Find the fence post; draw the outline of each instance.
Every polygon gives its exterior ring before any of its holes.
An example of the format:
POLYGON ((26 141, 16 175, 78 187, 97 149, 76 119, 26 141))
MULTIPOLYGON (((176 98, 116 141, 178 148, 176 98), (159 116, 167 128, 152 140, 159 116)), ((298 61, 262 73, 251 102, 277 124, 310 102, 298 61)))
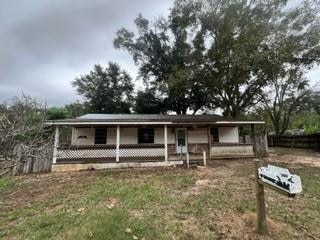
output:
POLYGON ((206 151, 203 151, 203 162, 204 166, 208 165, 206 163, 206 151))
POLYGON ((265 198, 264 186, 259 181, 259 179, 258 170, 261 165, 259 158, 254 160, 255 167, 255 171, 256 191, 256 201, 257 221, 257 232, 262 235, 266 235, 267 233, 266 211, 265 198))
POLYGON ((186 157, 187 167, 188 169, 190 165, 189 164, 189 154, 190 153, 186 152, 186 157))

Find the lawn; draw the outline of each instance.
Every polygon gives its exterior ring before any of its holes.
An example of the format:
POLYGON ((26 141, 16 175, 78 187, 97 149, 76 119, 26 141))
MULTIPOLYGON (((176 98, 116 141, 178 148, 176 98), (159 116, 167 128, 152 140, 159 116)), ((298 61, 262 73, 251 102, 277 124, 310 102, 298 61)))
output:
MULTIPOLYGON (((242 160, 232 161, 212 161, 207 168, 189 169, 182 168, 104 171, 93 171, 66 173, 43 174, 0 178, 0 239, 146 239, 260 239, 255 232, 255 198, 253 172, 253 163, 249 160, 242 160)), ((303 183, 303 193, 295 198, 290 199, 271 190, 267 190, 267 195, 269 236, 262 239, 320 239, 320 233, 320 169, 314 166, 290 163, 290 170, 300 175, 303 183)), ((280 165, 287 165, 282 162, 276 162, 280 165)), ((276 161, 275 155, 270 160, 276 161)))

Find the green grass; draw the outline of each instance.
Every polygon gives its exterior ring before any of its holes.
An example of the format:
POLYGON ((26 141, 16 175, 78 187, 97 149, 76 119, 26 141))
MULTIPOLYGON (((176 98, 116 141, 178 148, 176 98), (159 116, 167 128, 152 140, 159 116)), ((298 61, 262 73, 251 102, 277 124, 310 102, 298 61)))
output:
POLYGON ((9 189, 13 188, 13 187, 15 183, 15 179, 13 177, 7 176, 2 176, 4 177, 0 177, 0 193, 1 193, 8 190, 9 189))
MULTIPOLYGON (((253 170, 251 162, 240 164, 222 165, 221 167, 207 168, 207 175, 201 175, 201 170, 172 169, 152 170, 99 171, 61 174, 31 175, 20 177, 8 177, 0 179, 0 239, 132 239, 135 235, 140 239, 196 239, 241 238, 242 234, 246 233, 254 236, 254 223, 243 220, 249 214, 254 214, 255 208, 255 202, 254 183, 250 176, 253 170), (215 175, 220 169, 230 167, 230 172, 223 178, 215 175), (203 178, 211 180, 209 184, 201 187, 197 186, 196 181, 203 178), (108 207, 111 200, 116 202, 114 206, 108 207), (237 218, 244 226, 235 224, 237 218), (131 229, 131 233, 126 232, 127 227, 131 229)), ((319 168, 301 167, 295 170, 302 178, 304 190, 303 194, 292 200, 268 190, 267 194, 269 218, 288 227, 276 233, 271 233, 271 238, 278 239, 288 239, 313 237, 320 238, 320 198, 319 168)))

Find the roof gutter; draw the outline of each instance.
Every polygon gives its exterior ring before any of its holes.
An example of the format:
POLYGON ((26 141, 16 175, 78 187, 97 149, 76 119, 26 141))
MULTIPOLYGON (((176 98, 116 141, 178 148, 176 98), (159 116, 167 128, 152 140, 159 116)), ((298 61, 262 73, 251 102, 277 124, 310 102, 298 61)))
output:
POLYGON ((129 122, 131 121, 124 122, 120 121, 116 122, 92 121, 48 121, 44 123, 47 126, 80 126, 97 125, 95 126, 116 125, 197 125, 239 125, 260 124, 265 124, 265 122, 263 121, 227 121, 207 122, 159 122, 161 121, 155 122, 144 121, 142 122, 129 122))

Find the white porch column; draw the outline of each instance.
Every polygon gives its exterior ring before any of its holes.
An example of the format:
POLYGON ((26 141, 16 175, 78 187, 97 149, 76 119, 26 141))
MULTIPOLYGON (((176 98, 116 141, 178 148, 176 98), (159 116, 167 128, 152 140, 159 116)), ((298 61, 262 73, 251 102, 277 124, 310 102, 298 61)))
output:
POLYGON ((116 138, 116 162, 119 162, 120 156, 120 148, 119 150, 120 146, 120 127, 121 126, 117 125, 116 138))
POLYGON ((168 147, 167 132, 167 125, 164 125, 164 152, 165 160, 167 163, 168 159, 168 147))
POLYGON ((59 126, 56 126, 55 129, 55 135, 54 144, 53 155, 53 159, 52 163, 55 164, 56 164, 56 160, 58 156, 58 152, 59 140, 59 126))

